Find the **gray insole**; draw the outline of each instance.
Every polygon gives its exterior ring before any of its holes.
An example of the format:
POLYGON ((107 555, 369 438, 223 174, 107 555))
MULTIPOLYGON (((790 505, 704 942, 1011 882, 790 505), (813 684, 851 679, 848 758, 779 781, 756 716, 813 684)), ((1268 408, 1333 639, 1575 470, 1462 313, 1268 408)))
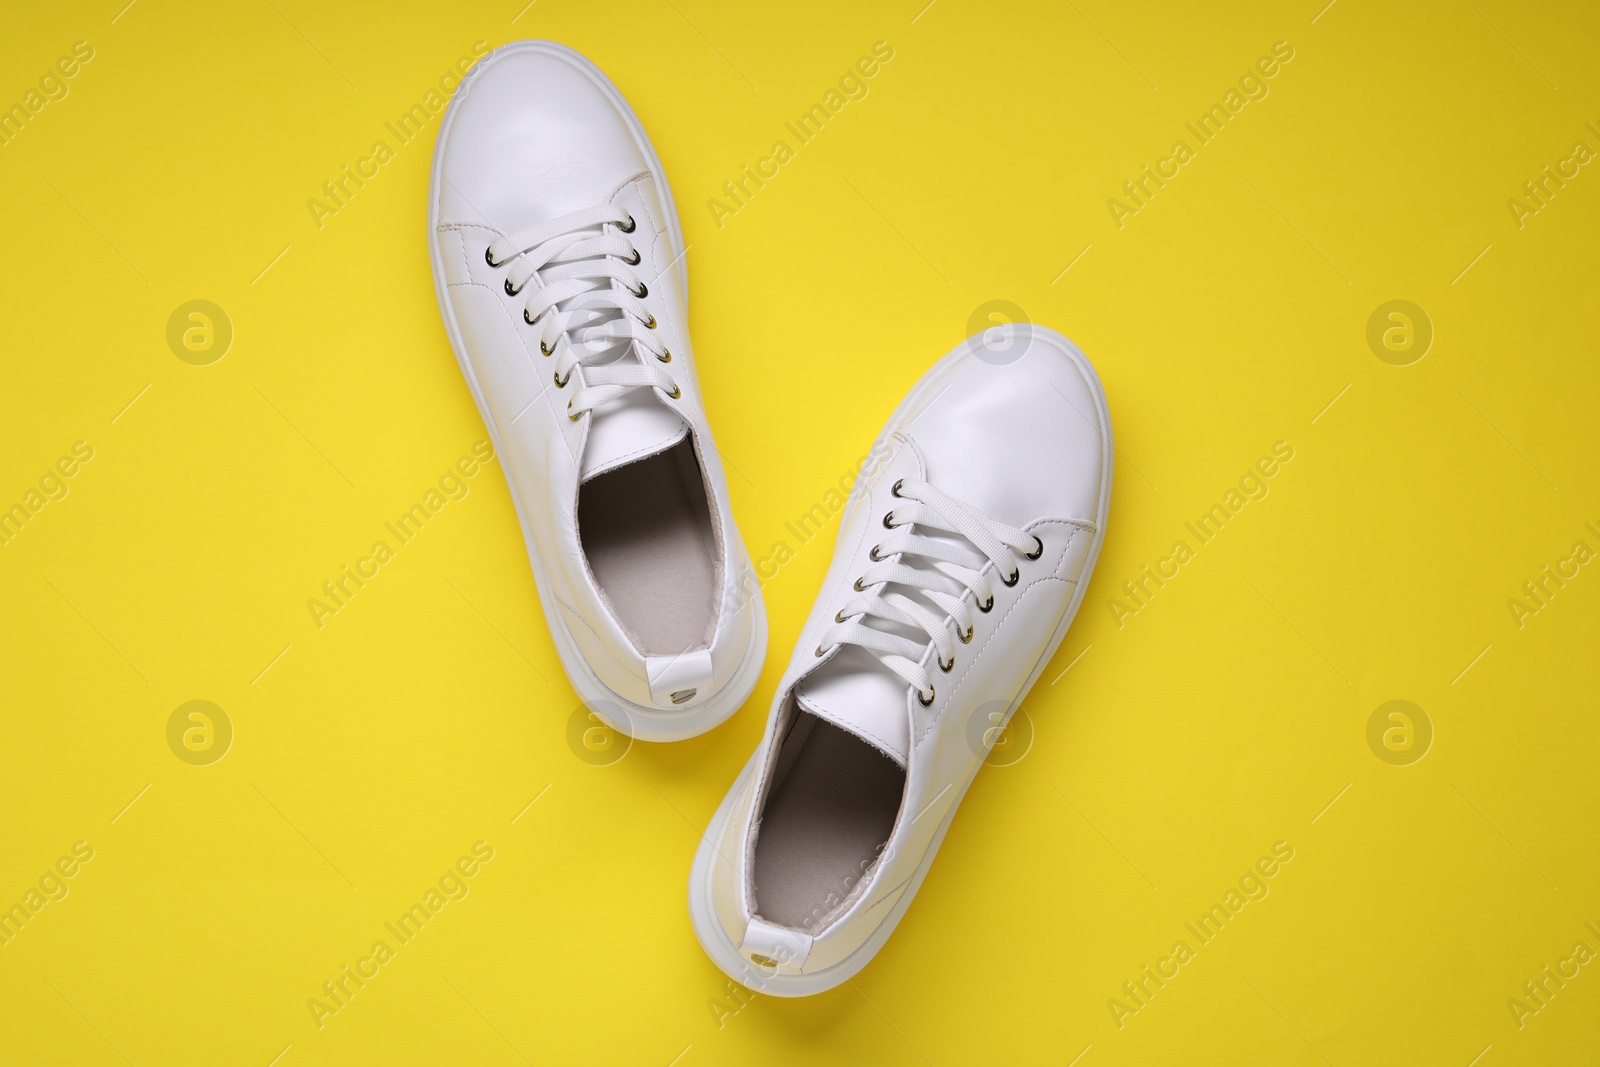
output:
POLYGON ((660 453, 601 474, 581 485, 579 496, 579 534, 588 563, 617 620, 644 655, 674 655, 708 646, 714 633, 720 588, 720 555, 713 531, 701 471, 691 442, 688 438, 660 453))
POLYGON ((754 858, 756 910, 760 916, 776 924, 816 932, 822 918, 847 896, 876 858, 892 829, 902 800, 905 772, 883 753, 849 732, 803 712, 784 744, 800 746, 797 753, 780 752, 779 768, 788 767, 768 796, 757 836, 754 858))

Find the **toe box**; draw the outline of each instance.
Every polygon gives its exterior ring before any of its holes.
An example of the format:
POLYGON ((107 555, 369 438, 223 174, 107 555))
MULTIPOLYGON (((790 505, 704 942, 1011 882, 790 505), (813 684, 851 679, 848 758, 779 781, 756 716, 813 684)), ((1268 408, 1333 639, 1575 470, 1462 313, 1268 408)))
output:
POLYGON ((647 148, 620 95, 600 71, 579 53, 550 42, 531 41, 505 46, 485 56, 471 72, 452 103, 450 119, 440 135, 438 190, 441 220, 483 223, 506 233, 603 202, 619 184, 649 168, 647 148))

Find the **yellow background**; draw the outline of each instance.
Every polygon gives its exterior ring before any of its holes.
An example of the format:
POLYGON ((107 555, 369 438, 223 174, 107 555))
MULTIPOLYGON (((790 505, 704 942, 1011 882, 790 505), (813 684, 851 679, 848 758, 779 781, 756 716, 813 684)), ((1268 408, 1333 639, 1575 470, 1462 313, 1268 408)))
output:
POLYGON ((1600 927, 1595 642, 1600 578, 1591 562, 1519 629, 1506 602, 1597 527, 1600 164, 1590 164, 1519 230, 1505 202, 1600 125, 1593 5, 1299 3, 992 6, 963 0, 810 6, 690 1, 337 5, 278 0, 222 5, 113 1, 10 10, 0 42, 0 104, 10 106, 80 39, 95 55, 0 153, 6 228, 0 506, 19 501, 77 440, 95 455, 0 553, 5 734, 0 749, 0 905, 10 905, 80 839, 95 855, 0 953, 0 1060, 8 1064, 789 1063, 1547 1064, 1593 1062, 1600 1042, 1600 964, 1591 962, 1520 1029, 1506 1002, 1600 927), (423 224, 434 131, 402 147, 384 131, 472 47, 553 38, 590 55, 631 99, 665 161, 687 232, 696 349, 742 532, 757 558, 784 540, 796 553, 765 585, 771 653, 751 703, 711 735, 674 745, 568 744, 576 701, 552 651, 502 473, 493 464, 320 630, 305 605, 485 434, 439 325, 423 224), (1078 341, 1105 381, 1119 449, 1109 535, 1080 617, 1025 708, 1035 736, 1020 762, 983 771, 900 932, 853 983, 805 1001, 735 1000, 692 938, 684 883, 698 834, 759 736, 772 692, 829 558, 832 533, 802 546, 787 530, 858 462, 899 397, 993 299, 1078 341), (1120 230, 1106 205, 1280 40, 1295 50, 1269 87, 1120 230), (495 859, 320 1030, 306 1005, 481 839, 495 859), (1120 1030, 1107 1005, 1280 839, 1296 858, 1120 1030), (706 205, 880 40, 895 50, 869 86, 720 229, 706 205), (1138 613, 1117 623, 1108 603, 1279 440, 1295 459, 1138 613), (1421 305, 1436 334, 1421 362, 1391 367, 1366 345, 1368 316, 1394 298, 1421 305), (236 335, 221 361, 193 367, 167 347, 168 316, 193 298, 222 306, 236 335), (167 747, 168 717, 195 698, 216 702, 235 728, 225 759, 192 767, 167 747), (1391 698, 1418 704, 1435 732, 1425 759, 1396 767, 1367 746, 1367 718, 1391 698), (396 157, 320 230, 305 202, 381 138, 396 157))

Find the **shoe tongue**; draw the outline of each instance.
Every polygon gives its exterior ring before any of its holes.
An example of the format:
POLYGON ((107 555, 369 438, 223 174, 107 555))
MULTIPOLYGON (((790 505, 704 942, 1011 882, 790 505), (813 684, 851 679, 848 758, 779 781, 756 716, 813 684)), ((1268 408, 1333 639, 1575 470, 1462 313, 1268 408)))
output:
POLYGON ((689 427, 677 414, 664 406, 656 397, 653 390, 637 389, 593 410, 580 471, 580 483, 603 473, 661 452, 684 440, 689 427))
POLYGON ((905 768, 909 749, 909 727, 906 682, 883 665, 868 651, 856 646, 845 646, 828 662, 801 680, 796 689, 796 701, 802 709, 858 736, 905 768))

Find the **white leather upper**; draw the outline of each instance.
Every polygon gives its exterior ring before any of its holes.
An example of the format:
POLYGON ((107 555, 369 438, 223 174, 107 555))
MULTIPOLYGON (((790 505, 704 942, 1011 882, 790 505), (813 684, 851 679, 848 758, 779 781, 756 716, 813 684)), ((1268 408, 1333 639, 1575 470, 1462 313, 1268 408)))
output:
POLYGON ((792 932, 791 956, 768 973, 811 975, 839 964, 867 942, 906 887, 986 753, 984 728, 992 711, 1009 705, 1055 643, 1091 550, 1109 482, 1109 426, 1098 384, 1080 353, 1053 331, 1034 330, 1021 357, 1005 365, 984 361, 972 350, 958 349, 924 377, 892 420, 843 514, 834 558, 777 693, 753 773, 742 780, 714 849, 725 861, 710 866, 709 896, 716 919, 747 959, 777 939, 766 921, 753 916, 753 851, 759 839, 758 813, 775 760, 782 708, 793 691, 804 707, 875 744, 908 768, 902 809, 882 855, 844 901, 811 928, 792 932), (993 610, 976 615, 972 642, 959 645, 951 672, 932 667, 936 699, 923 708, 909 685, 883 670, 846 670, 836 656, 872 657, 852 646, 817 657, 817 646, 842 606, 856 595, 851 583, 870 565, 869 552, 887 534, 881 519, 900 502, 890 492, 899 478, 923 478, 939 489, 1041 539, 1040 559, 1019 562, 1020 579, 1013 588, 995 580, 993 610))
POLYGON ((595 677, 616 696, 641 708, 671 711, 701 704, 730 682, 744 660, 754 632, 752 599, 744 592, 743 548, 731 515, 724 471, 706 419, 687 328, 687 280, 681 236, 666 180, 647 138, 615 88, 582 56, 548 42, 520 42, 489 53, 472 69, 455 96, 439 133, 434 190, 436 268, 442 275, 447 325, 453 325, 470 382, 499 441, 503 465, 520 506, 537 578, 560 606, 561 618, 548 620, 560 643, 563 630, 595 677), (577 531, 577 499, 581 480, 668 447, 688 435, 706 474, 707 497, 723 561, 716 633, 705 655, 689 654, 681 664, 647 663, 612 616, 587 566, 577 531), (505 293, 506 267, 485 261, 489 243, 544 221, 605 203, 615 204, 633 218, 636 229, 627 236, 639 253, 638 276, 649 285, 645 303, 673 360, 666 367, 682 392, 675 400, 659 390, 640 390, 574 421, 565 408, 587 369, 579 365, 565 390, 554 380, 551 358, 541 353, 538 330, 522 318, 526 296, 505 293))

